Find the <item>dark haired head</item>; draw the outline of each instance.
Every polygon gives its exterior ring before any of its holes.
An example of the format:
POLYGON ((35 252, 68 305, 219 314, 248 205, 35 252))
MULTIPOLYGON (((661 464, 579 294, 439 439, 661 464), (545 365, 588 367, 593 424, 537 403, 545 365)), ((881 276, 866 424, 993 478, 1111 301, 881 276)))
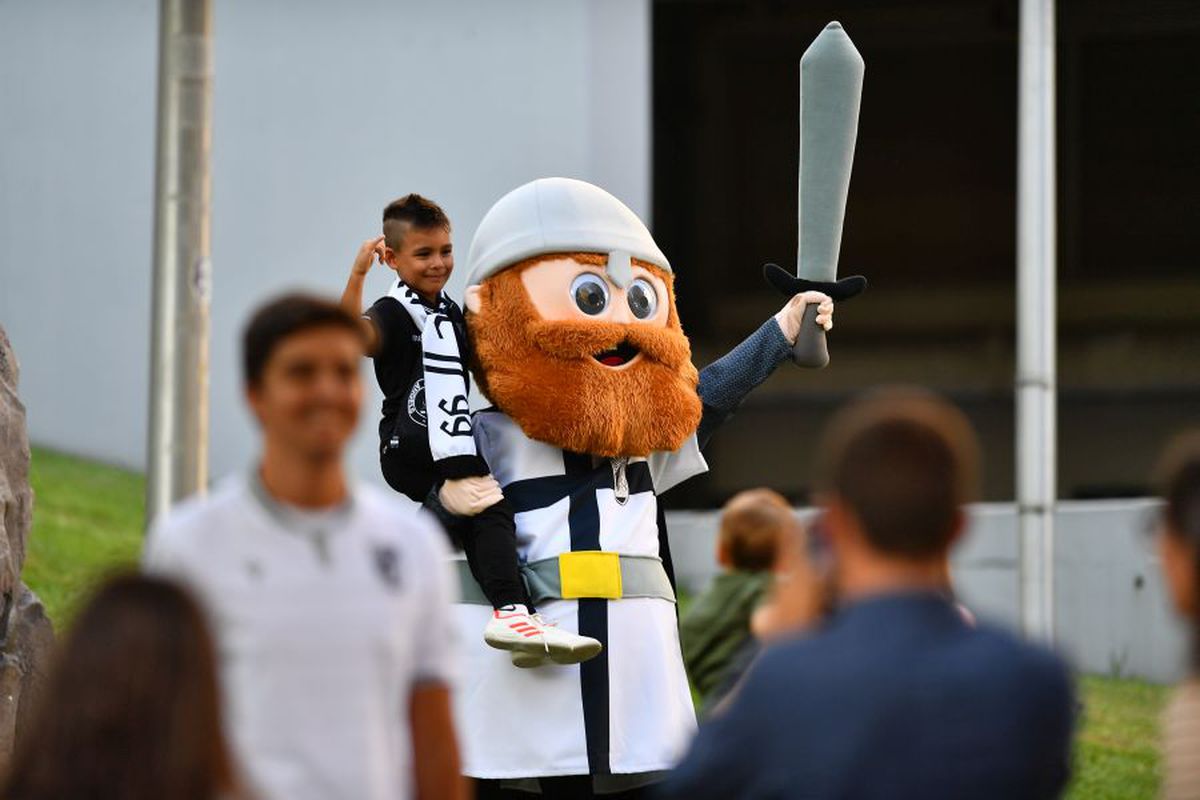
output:
POLYGON ((250 387, 259 385, 267 364, 280 342, 297 333, 320 327, 336 327, 351 331, 359 338, 363 335, 359 322, 337 304, 319 297, 294 292, 268 302, 257 309, 244 329, 243 338, 243 376, 245 384, 250 387))
POLYGON ((736 569, 748 571, 770 570, 775 564, 784 536, 797 536, 800 529, 792 510, 783 497, 770 489, 751 489, 739 493, 729 500, 723 508, 720 522, 719 541, 729 560, 729 564, 736 569))
POLYGON ((1172 440, 1161 459, 1157 472, 1158 491, 1165 502, 1164 513, 1167 534, 1183 539, 1200 548, 1200 430, 1188 432, 1172 440))
POLYGON ((383 211, 382 220, 386 245, 393 250, 400 250, 404 235, 410 228, 424 230, 438 228, 450 230, 450 222, 444 211, 434 202, 417 194, 413 193, 404 196, 388 204, 383 211))
POLYGON ((31 723, 19 742, 2 796, 8 800, 48 800, 73 797, 155 800, 168 797, 183 800, 210 800, 233 792, 235 780, 222 731, 214 649, 203 614, 187 593, 168 581, 127 574, 105 581, 78 615, 69 636, 61 643, 56 661, 31 723))
POLYGON ((871 395, 838 413, 822 442, 819 472, 820 489, 839 498, 856 515, 871 548, 884 555, 920 560, 943 554, 958 531, 963 505, 975 497, 978 468, 978 444, 966 417, 950 404, 922 391, 893 389, 871 395))

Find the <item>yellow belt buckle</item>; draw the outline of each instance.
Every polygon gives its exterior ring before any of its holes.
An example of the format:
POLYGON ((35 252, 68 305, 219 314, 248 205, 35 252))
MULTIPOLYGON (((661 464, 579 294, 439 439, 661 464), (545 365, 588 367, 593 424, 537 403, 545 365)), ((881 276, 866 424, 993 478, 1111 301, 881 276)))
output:
POLYGON ((619 554, 615 552, 599 551, 573 551, 559 554, 559 563, 561 595, 564 599, 593 598, 618 599, 622 597, 622 586, 619 554))

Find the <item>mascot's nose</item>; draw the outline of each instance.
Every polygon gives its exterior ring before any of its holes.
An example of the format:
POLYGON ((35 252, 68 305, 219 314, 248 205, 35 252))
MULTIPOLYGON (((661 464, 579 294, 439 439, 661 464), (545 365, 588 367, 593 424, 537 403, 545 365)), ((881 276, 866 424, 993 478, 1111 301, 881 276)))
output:
POLYGON ((614 323, 625 324, 632 324, 635 320, 631 312, 625 290, 614 287, 610 287, 610 294, 611 296, 609 321, 614 323))

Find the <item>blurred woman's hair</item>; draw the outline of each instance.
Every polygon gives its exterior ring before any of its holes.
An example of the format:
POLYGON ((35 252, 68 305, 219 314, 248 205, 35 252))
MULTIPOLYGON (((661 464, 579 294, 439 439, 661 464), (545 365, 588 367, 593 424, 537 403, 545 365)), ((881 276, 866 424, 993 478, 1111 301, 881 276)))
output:
POLYGON ((3 800, 61 800, 65 798, 99 800, 207 800, 235 794, 233 768, 222 730, 214 646, 201 610, 186 591, 163 579, 121 574, 104 582, 77 616, 70 634, 62 644, 30 725, 21 735, 2 794, 3 800))
MULTIPOLYGON (((1163 498, 1164 534, 1186 545, 1186 551, 1192 555, 1192 572, 1196 585, 1200 587, 1200 431, 1191 431, 1176 438, 1168 445, 1156 472, 1159 495, 1163 498)), ((1200 671, 1200 614, 1193 613, 1193 632, 1192 637, 1193 667, 1200 671)))

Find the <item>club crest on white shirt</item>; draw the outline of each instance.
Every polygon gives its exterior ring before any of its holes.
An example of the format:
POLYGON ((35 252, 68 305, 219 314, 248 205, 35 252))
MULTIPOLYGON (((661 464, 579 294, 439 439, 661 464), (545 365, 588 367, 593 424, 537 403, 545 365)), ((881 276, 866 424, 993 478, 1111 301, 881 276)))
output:
POLYGON ((401 585, 400 564, 400 554, 395 548, 389 545, 375 545, 373 549, 373 560, 378 575, 387 588, 394 591, 399 590, 401 585))

